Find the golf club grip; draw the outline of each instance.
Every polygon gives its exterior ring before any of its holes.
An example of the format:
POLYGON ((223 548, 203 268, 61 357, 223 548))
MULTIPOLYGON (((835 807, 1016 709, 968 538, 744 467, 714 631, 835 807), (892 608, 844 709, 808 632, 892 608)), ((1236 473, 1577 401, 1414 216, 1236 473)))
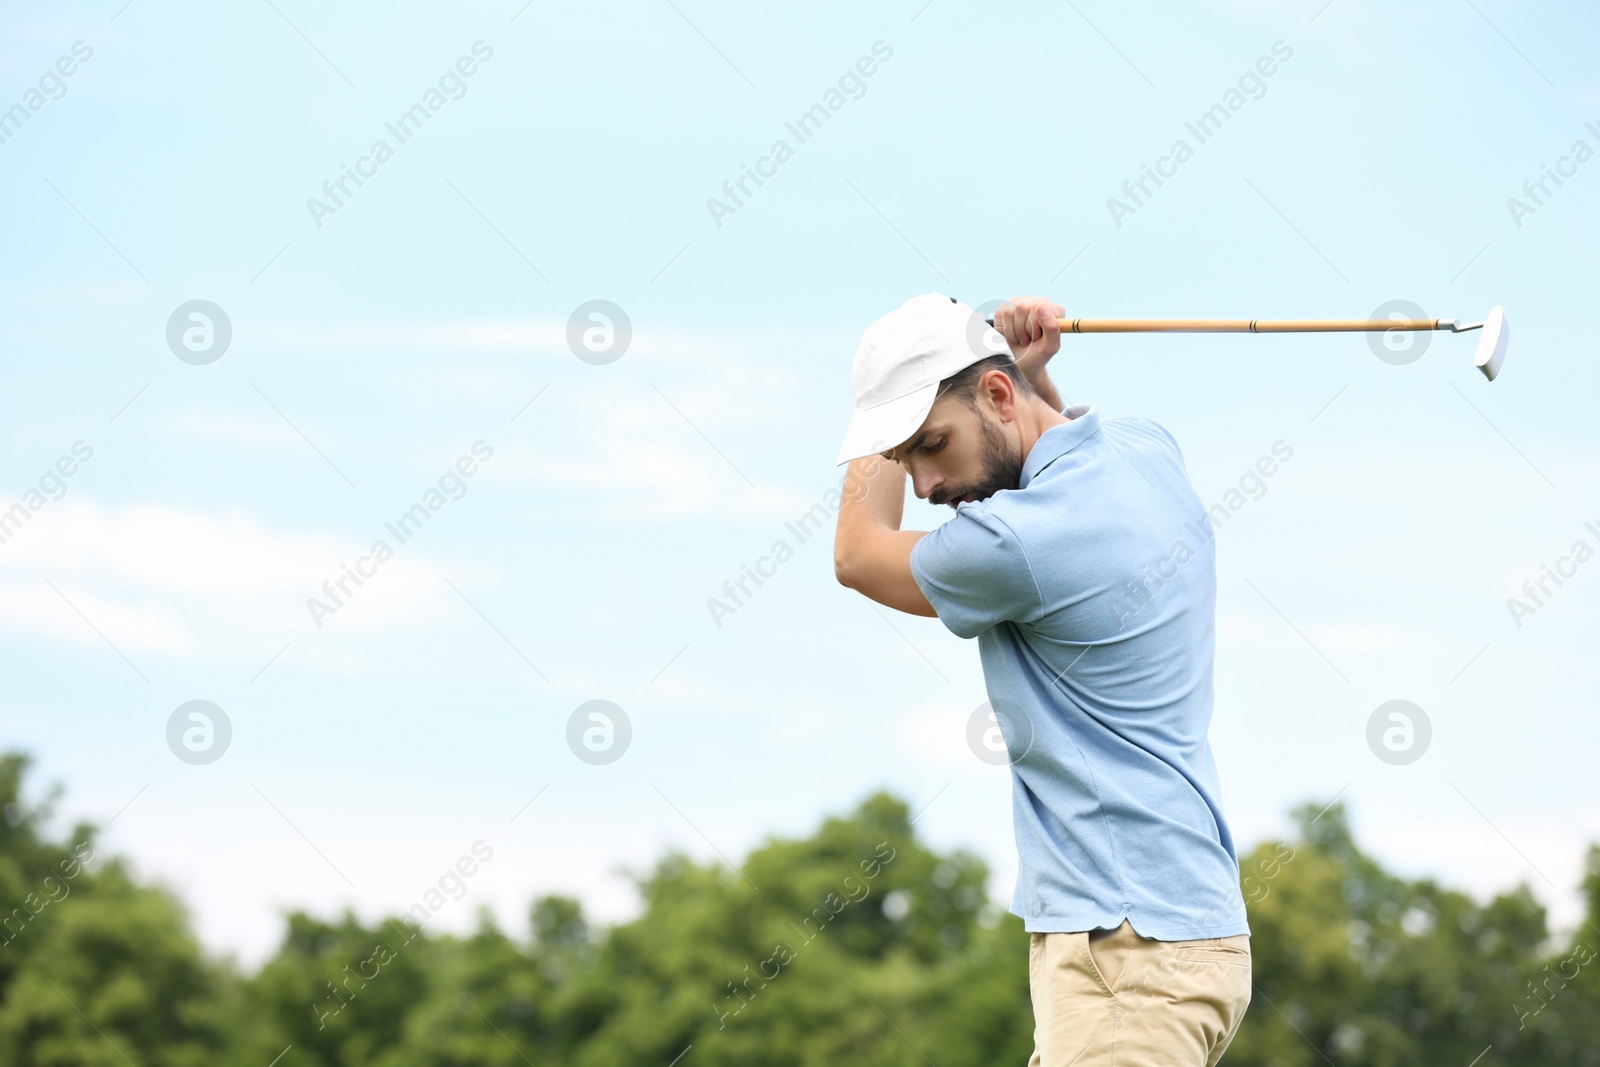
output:
POLYGON ((1267 333, 1322 332, 1371 332, 1436 330, 1440 327, 1438 319, 1352 320, 1322 319, 1318 320, 1268 320, 1246 319, 1215 320, 1195 319, 1083 319, 1061 318, 1057 321, 1062 332, 1082 333, 1180 332, 1185 333, 1267 333))

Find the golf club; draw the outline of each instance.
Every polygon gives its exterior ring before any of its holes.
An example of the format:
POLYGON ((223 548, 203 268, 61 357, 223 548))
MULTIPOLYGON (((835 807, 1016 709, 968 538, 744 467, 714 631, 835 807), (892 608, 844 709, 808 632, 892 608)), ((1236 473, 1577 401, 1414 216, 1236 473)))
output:
MULTIPOLYGON (((1482 330, 1475 354, 1475 364, 1490 381, 1495 379, 1503 363, 1511 330, 1502 306, 1495 306, 1484 321, 1461 324, 1453 319, 1329 320, 1277 320, 1241 319, 1219 320, 1189 319, 1095 319, 1061 318, 1057 321, 1063 333, 1269 333, 1422 331, 1445 330, 1455 333, 1482 330)), ((985 320, 991 327, 994 323, 992 317, 985 320)))

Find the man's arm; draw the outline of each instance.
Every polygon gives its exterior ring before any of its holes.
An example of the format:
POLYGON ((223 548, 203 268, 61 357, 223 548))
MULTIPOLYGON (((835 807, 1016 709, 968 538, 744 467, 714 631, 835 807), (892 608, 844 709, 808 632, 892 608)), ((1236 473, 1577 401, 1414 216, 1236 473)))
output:
POLYGON ((1046 364, 1060 348, 1059 318, 1064 314, 1064 307, 1039 297, 1015 297, 995 312, 994 325, 1006 340, 1014 355, 1019 369, 1035 392, 1056 411, 1062 411, 1065 405, 1047 373, 1046 364))
POLYGON ((936 613, 912 575, 910 560, 911 548, 927 534, 923 531, 900 531, 903 513, 906 473, 900 464, 874 455, 849 463, 836 531, 835 570, 839 582, 884 605, 912 614, 933 617, 936 613))

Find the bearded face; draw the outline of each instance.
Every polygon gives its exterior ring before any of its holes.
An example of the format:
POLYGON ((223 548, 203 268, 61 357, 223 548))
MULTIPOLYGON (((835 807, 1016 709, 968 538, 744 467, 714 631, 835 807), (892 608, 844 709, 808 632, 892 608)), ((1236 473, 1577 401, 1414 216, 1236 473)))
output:
POLYGON ((974 408, 973 413, 980 432, 980 448, 977 459, 978 471, 961 481, 948 480, 930 493, 928 497, 930 503, 956 505, 962 502, 983 500, 1001 490, 1019 488, 1024 459, 1020 445, 1008 439, 997 422, 974 408))

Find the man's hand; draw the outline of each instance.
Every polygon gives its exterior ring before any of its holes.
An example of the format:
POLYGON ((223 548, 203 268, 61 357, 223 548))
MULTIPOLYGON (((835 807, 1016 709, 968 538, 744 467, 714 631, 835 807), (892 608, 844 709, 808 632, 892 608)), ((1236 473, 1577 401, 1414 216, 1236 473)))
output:
POLYGON ((1060 332, 1058 319, 1064 315, 1064 307, 1039 297, 1018 296, 1014 298, 995 312, 994 325, 1005 339, 1029 385, 1055 410, 1060 411, 1064 405, 1046 370, 1046 364, 1060 349, 1060 332))

